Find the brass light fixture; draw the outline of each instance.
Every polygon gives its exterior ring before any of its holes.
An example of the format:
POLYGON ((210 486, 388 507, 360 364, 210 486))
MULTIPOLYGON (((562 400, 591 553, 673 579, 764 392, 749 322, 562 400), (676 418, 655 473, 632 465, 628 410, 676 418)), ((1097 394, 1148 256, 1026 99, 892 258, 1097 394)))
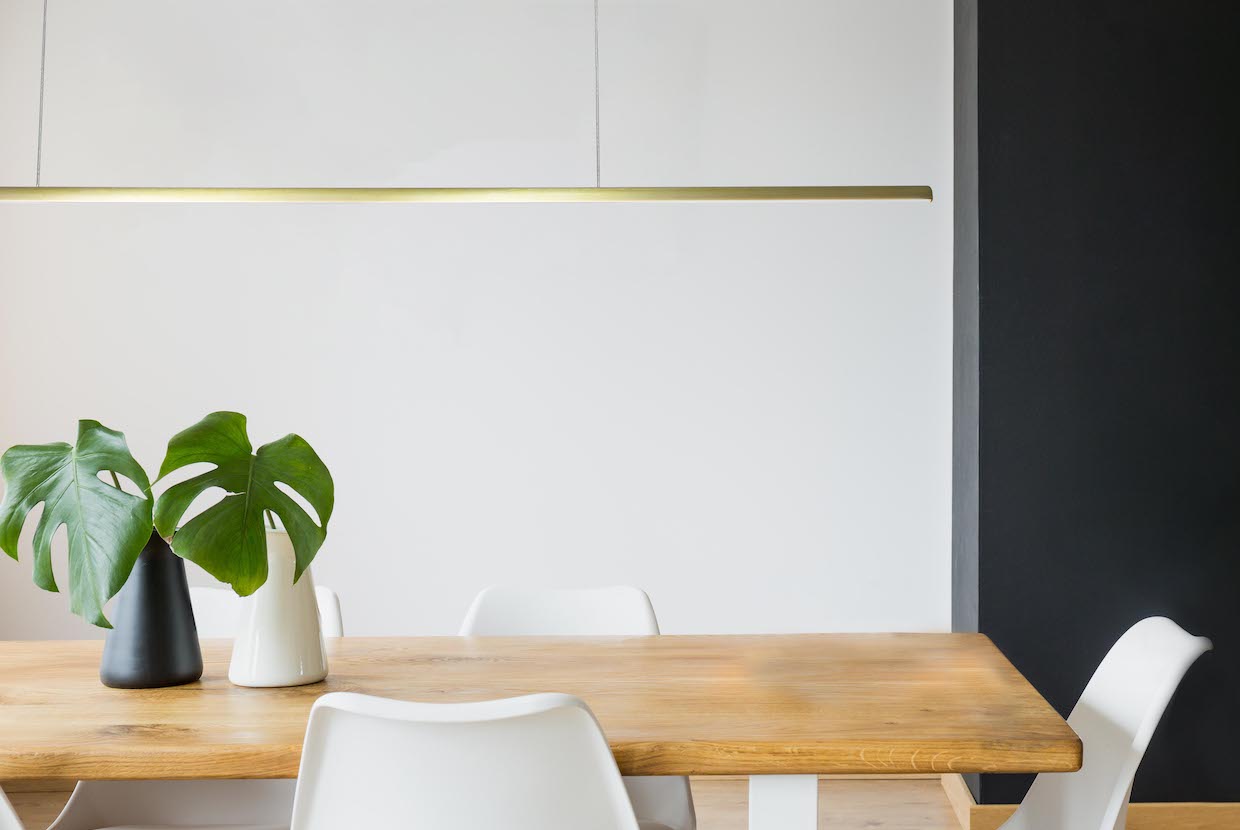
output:
POLYGON ((432 188, 275 188, 99 187, 0 187, 0 202, 151 203, 546 203, 593 202, 820 201, 859 200, 933 200, 932 188, 922 185, 883 185, 875 186, 762 186, 724 187, 432 188))

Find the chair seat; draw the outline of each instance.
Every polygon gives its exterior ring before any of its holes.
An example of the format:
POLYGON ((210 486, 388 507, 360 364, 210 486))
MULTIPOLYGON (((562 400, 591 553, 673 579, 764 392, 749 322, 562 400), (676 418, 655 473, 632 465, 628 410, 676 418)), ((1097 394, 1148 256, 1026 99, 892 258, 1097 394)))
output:
MULTIPOLYGON (((175 826, 149 825, 128 825, 104 828, 100 830, 288 830, 287 825, 194 825, 190 826, 180 825, 175 826)), ((639 830, 673 830, 666 825, 660 823, 648 821, 638 821, 639 830)))
MULTIPOLYGON (((182 825, 173 826, 155 825, 127 825, 104 828, 99 830, 288 830, 287 825, 194 825, 190 826, 182 825)), ((666 825, 657 822, 647 821, 638 821, 639 830, 673 830, 666 825)))
POLYGON ((111 826, 99 830, 288 830, 288 824, 278 825, 206 825, 196 824, 194 825, 133 825, 111 826))

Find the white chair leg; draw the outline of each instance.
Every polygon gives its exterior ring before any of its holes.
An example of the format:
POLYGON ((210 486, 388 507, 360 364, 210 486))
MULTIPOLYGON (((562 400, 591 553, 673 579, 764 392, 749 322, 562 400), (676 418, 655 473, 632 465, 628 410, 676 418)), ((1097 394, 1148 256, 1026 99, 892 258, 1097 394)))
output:
POLYGON ((818 775, 754 775, 749 777, 749 830, 817 830, 818 812, 818 775))

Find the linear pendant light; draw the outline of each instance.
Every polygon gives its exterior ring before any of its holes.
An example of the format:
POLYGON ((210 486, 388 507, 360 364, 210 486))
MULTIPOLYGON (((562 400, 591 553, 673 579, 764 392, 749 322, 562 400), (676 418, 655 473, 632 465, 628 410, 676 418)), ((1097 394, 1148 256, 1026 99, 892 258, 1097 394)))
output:
POLYGON ((435 188, 284 188, 88 187, 18 187, 0 188, 0 201, 6 202, 229 203, 526 203, 766 201, 933 200, 932 188, 922 185, 881 185, 877 186, 761 186, 727 187, 435 188))

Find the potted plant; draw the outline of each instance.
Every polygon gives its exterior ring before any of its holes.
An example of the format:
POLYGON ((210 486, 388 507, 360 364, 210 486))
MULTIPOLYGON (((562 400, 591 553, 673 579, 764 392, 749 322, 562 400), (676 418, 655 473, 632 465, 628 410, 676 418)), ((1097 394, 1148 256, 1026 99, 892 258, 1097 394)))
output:
POLYGON ((325 538, 334 503, 334 486, 329 470, 305 439, 292 434, 252 450, 243 414, 217 411, 172 438, 160 470, 160 479, 187 465, 208 462, 215 468, 170 487, 158 498, 153 512, 157 532, 171 539, 172 549, 246 597, 240 630, 235 642, 229 675, 234 684, 252 686, 288 686, 316 682, 327 675, 327 664, 310 567, 325 538), (210 488, 220 488, 230 494, 178 527, 191 502, 210 488), (318 524, 297 501, 280 489, 281 483, 301 495, 317 514, 318 524))
POLYGON ((101 667, 101 680, 112 687, 147 688, 192 682, 202 675, 202 663, 182 564, 152 527, 153 506, 147 474, 129 451, 124 435, 93 420, 81 420, 75 444, 60 443, 10 448, 0 459, 6 493, 0 505, 0 547, 16 560, 20 533, 30 511, 41 502, 44 509, 33 534, 34 583, 45 590, 58 591, 51 563, 51 539, 62 525, 67 529, 70 609, 92 624, 111 629, 102 607, 128 583, 129 596, 116 615, 121 627, 109 636, 101 667), (125 476, 138 490, 138 494, 123 491, 118 476, 125 476), (108 472, 110 484, 99 477, 108 472))
MULTIPOLYGON (((110 629, 100 670, 103 683, 114 687, 147 688, 192 682, 201 676, 202 663, 182 559, 193 561, 245 597, 263 591, 266 602, 247 601, 250 635, 244 628, 233 657, 246 652, 243 643, 273 643, 304 652, 303 641, 317 634, 317 606, 310 635, 305 596, 314 601, 312 584, 305 574, 323 542, 334 503, 334 488, 329 471, 305 440, 292 434, 252 451, 243 414, 217 411, 171 439, 159 478, 192 463, 213 463, 211 470, 171 486, 156 500, 147 474, 129 451, 124 435, 92 420, 80 420, 76 444, 15 445, 0 458, 5 494, 0 506, 0 548, 16 560, 20 534, 33 507, 44 504, 33 535, 34 583, 45 590, 58 591, 51 564, 51 538, 63 525, 68 535, 70 609, 92 624, 110 629), (227 493, 223 499, 177 527, 195 497, 216 486, 227 493), (317 523, 277 482, 300 494, 318 515, 317 523), (114 627, 104 615, 104 605, 120 592, 114 627), (278 516, 285 532, 264 527, 264 520, 273 526, 278 516), (134 494, 121 487, 121 476, 133 483, 134 494)), ((282 654, 266 649, 245 654, 256 670, 235 672, 235 682, 252 680, 282 654)), ((302 653, 295 655, 303 669, 296 682, 326 671, 320 634, 316 642, 321 669, 302 653)), ((288 685, 261 681, 250 685, 288 685)))

